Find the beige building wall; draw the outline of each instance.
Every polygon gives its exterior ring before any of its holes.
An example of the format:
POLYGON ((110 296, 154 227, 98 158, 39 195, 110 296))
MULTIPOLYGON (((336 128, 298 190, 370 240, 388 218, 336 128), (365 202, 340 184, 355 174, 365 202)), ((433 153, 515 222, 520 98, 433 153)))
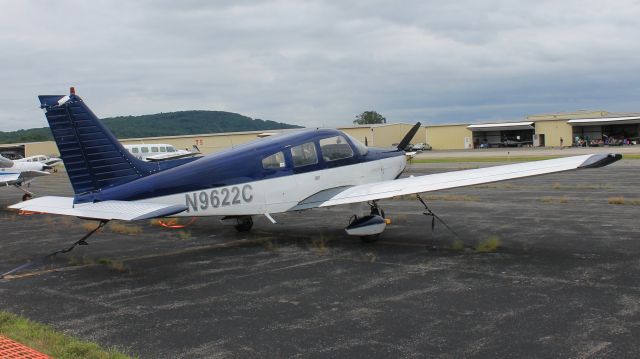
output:
MULTIPOLYGON (((369 147, 390 147, 395 143, 399 143, 414 125, 415 124, 399 123, 395 124, 376 125, 368 126, 344 127, 338 129, 347 133, 361 142, 365 144, 365 136, 369 147)), ((426 127, 421 126, 410 142, 414 144, 426 142, 426 127)))
POLYGON ((465 149, 465 138, 472 147, 472 140, 473 136, 472 131, 468 129, 466 124, 461 125, 430 126, 426 129, 426 135, 427 143, 435 150, 465 149))
POLYGON ((55 142, 53 141, 46 141, 42 142, 25 143, 25 157, 37 155, 50 155, 59 156, 59 151, 55 142))
POLYGON ((545 137, 545 147, 560 147, 560 138, 563 138, 563 146, 571 146, 572 142, 572 128, 564 118, 560 120, 542 121, 535 121, 535 133, 539 136, 544 133, 545 137))
MULTIPOLYGON (((197 146, 203 154, 218 152, 263 137, 268 134, 277 133, 281 131, 254 131, 250 132, 223 133, 180 136, 152 137, 144 138, 121 139, 120 143, 127 144, 164 143, 172 145, 179 149, 191 149, 193 145, 197 146)), ((398 143, 414 125, 408 124, 391 124, 379 126, 364 126, 340 128, 345 132, 364 143, 366 137, 370 147, 389 147, 394 143, 398 143)), ((54 141, 25 143, 25 156, 29 156, 41 154, 58 156, 59 152, 54 141)), ((426 142, 426 127, 421 127, 414 137, 412 143, 426 142)))

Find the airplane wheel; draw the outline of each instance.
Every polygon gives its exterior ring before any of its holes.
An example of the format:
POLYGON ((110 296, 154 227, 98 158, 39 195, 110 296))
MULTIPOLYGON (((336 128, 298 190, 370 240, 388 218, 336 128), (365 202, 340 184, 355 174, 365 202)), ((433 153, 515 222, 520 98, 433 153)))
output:
POLYGON ((34 197, 31 194, 25 193, 22 198, 22 201, 26 201, 31 199, 34 197))
POLYGON ((246 232, 250 231, 253 225, 253 222, 252 217, 248 216, 250 217, 244 217, 236 219, 238 223, 239 224, 235 225, 235 229, 239 232, 246 232))
POLYGON ((380 235, 381 234, 377 234, 373 235, 361 236, 360 239, 365 243, 373 243, 377 241, 379 239, 380 235))

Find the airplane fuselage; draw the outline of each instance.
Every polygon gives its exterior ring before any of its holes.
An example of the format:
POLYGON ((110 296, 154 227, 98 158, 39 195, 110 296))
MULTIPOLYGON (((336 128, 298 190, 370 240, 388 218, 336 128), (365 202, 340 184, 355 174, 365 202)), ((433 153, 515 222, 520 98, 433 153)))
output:
POLYGON ((183 204, 189 209, 175 216, 245 215, 286 212, 311 195, 329 189, 375 182, 397 178, 407 165, 403 151, 367 148, 341 131, 330 129, 319 129, 295 132, 254 141, 222 152, 209 155, 193 161, 116 186, 99 191, 76 196, 76 203, 112 200, 183 204), (331 149, 346 149, 351 151, 350 155, 338 155, 327 153, 331 149), (326 146, 325 142, 339 137, 338 144, 326 146), (301 164, 300 156, 310 156, 301 164), (276 164, 268 162, 270 158, 277 158, 276 164))

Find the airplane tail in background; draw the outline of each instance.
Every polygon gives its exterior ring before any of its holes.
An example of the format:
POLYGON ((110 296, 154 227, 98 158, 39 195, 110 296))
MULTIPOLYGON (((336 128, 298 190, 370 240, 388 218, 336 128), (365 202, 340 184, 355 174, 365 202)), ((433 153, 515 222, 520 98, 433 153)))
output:
POLYGON ((39 96, 41 107, 46 110, 46 117, 61 155, 73 188, 76 195, 87 193, 129 182, 157 171, 157 166, 139 160, 129 153, 120 143, 106 126, 98 119, 75 92, 72 87, 69 95, 43 95, 39 96))

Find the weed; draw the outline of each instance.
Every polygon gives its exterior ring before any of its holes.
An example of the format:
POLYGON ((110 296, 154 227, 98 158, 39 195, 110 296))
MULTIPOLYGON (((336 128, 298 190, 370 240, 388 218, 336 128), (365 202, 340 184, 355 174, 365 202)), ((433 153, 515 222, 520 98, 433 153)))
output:
POLYGON ((319 236, 321 237, 313 238, 311 241, 311 246, 317 250, 318 254, 323 255, 327 253, 327 248, 326 243, 327 241, 324 236, 319 236))
POLYGON ((616 196, 618 197, 611 197, 608 199, 608 203, 611 204, 619 205, 623 205, 625 204, 625 200, 624 197, 620 196, 616 196))
POLYGON ((98 263, 105 266, 109 269, 117 272, 122 273, 129 271, 130 271, 130 268, 124 264, 124 262, 103 257, 98 259, 98 263))
POLYGON ((480 242, 476 248, 476 252, 481 253, 492 253, 496 252, 500 245, 500 240, 498 236, 490 236, 487 240, 483 241, 480 242))
POLYGON ((271 252, 277 252, 278 248, 276 244, 271 240, 267 240, 262 242, 262 246, 266 249, 271 252))
POLYGON ((636 206, 640 205, 640 199, 630 199, 628 200, 621 196, 617 196, 619 197, 611 197, 607 200, 609 204, 620 205, 632 205, 636 206))
POLYGON ((455 240, 454 240, 450 247, 450 250, 455 251, 463 251, 464 249, 464 244, 462 240, 457 239, 455 240))
POLYGON ((189 240, 192 238, 191 233, 190 231, 186 230, 181 230, 176 232, 178 239, 184 241, 189 240))
POLYGON ((369 252, 365 254, 365 258, 370 262, 372 263, 376 261, 377 260, 377 256, 372 252, 369 252))
POLYGON ((138 226, 129 225, 116 222, 112 222, 109 226, 109 229, 114 233, 129 235, 137 235, 142 233, 142 228, 138 226))
POLYGON ((96 264, 96 261, 91 258, 83 256, 81 257, 76 257, 72 255, 69 257, 68 264, 70 266, 80 266, 91 265, 96 264))
POLYGON ((566 196, 558 197, 554 197, 546 196, 541 199, 542 202, 546 204, 556 204, 560 203, 561 204, 568 203, 568 199, 566 196))

